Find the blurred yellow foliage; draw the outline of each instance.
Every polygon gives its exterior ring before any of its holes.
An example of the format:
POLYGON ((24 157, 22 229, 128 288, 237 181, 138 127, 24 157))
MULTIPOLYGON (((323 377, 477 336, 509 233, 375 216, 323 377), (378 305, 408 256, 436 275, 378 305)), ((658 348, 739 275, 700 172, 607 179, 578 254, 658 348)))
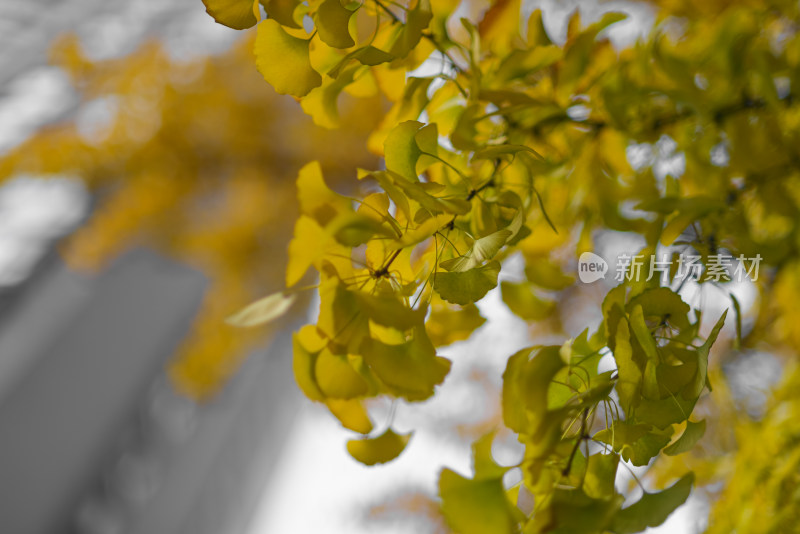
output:
POLYGON ((366 153, 364 141, 380 116, 381 106, 377 99, 360 100, 358 112, 345 104, 343 114, 347 128, 333 132, 316 127, 293 100, 278 96, 263 80, 253 65, 252 38, 239 39, 228 53, 186 61, 172 60, 162 45, 151 41, 123 58, 92 62, 85 57, 76 36, 60 37, 51 51, 54 62, 68 72, 85 105, 100 102, 110 103, 110 122, 93 128, 78 128, 74 119, 47 126, 0 161, 0 181, 22 173, 50 174, 67 173, 83 177, 95 200, 95 208, 85 225, 61 245, 68 264, 81 269, 97 270, 130 246, 151 246, 206 273, 211 282, 203 307, 170 370, 177 386, 192 397, 203 398, 220 389, 247 349, 263 337, 264 329, 255 334, 224 325, 224 319, 243 305, 282 285, 286 261, 286 248, 297 211, 294 179, 301 164, 312 157, 319 160, 329 180, 347 190, 357 167, 375 165, 374 158, 366 153))

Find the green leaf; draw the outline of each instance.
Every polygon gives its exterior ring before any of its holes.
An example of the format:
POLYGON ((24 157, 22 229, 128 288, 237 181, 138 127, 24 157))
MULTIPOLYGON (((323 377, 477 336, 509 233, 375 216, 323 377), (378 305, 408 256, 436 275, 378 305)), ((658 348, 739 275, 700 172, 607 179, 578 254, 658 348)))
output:
POLYGON ((322 81, 320 74, 313 69, 310 62, 309 53, 310 40, 306 40, 289 35, 276 20, 268 19, 259 24, 254 49, 257 68, 267 82, 279 93, 302 97, 309 93, 312 89, 321 85, 322 81))
POLYGON ((502 144, 481 149, 474 152, 472 156, 473 159, 491 159, 493 160, 506 155, 515 155, 521 152, 529 154, 538 159, 543 159, 539 153, 532 149, 524 145, 508 144, 502 144))
POLYGON ((378 464, 386 463, 398 457, 406 447, 412 434, 401 435, 396 433, 390 428, 378 437, 353 440, 347 441, 347 450, 352 457, 363 464, 370 466, 378 464))
POLYGON ((375 236, 394 237, 395 233, 389 228, 385 226, 371 217, 351 212, 339 215, 332 220, 326 228, 329 233, 333 235, 337 242, 349 247, 356 247, 367 242, 375 236))
POLYGON ((485 323, 486 319, 481 316, 477 306, 471 304, 453 309, 433 309, 426 323, 426 329, 434 346, 443 346, 466 339, 478 328, 485 323))
POLYGON ((477 480, 485 479, 502 478, 510 468, 501 466, 497 464, 492 455, 491 449, 495 434, 493 431, 484 435, 472 444, 472 448, 474 479, 477 480))
POLYGON ((621 510, 614 519, 610 530, 617 534, 632 534, 640 532, 649 527, 654 527, 662 524, 674 510, 684 503, 689 496, 694 480, 694 473, 688 473, 669 488, 657 493, 645 493, 640 500, 629 507, 621 510))
POLYGON ((536 432, 539 425, 545 420, 548 409, 548 391, 552 380, 564 366, 559 346, 541 347, 532 358, 533 348, 521 350, 510 357, 503 375, 503 387, 502 400, 504 421, 507 426, 519 433, 529 433, 536 432))
POLYGON ((679 295, 670 289, 665 287, 647 289, 643 292, 632 299, 625 308, 630 311, 637 306, 641 306, 644 318, 651 318, 659 323, 666 322, 680 329, 689 328, 688 314, 690 310, 689 305, 684 302, 679 295))
POLYGON ((615 453, 607 454, 598 453, 588 457, 587 462, 587 466, 582 488, 585 493, 591 498, 607 500, 613 497, 616 493, 615 486, 615 478, 620 457, 615 453))
POLYGON ((738 300, 733 293, 729 293, 730 297, 731 298, 735 313, 735 324, 736 332, 735 349, 740 349, 742 344, 742 312, 740 304, 738 300))
POLYGON ((290 308, 296 298, 296 294, 291 294, 287 295, 282 292, 269 295, 252 303, 233 315, 227 318, 225 322, 230 325, 240 327, 251 327, 264 325, 277 319, 284 315, 290 308))
POLYGON ((525 282, 517 283, 506 281, 502 281, 501 288, 503 301, 514 314, 527 321, 537 321, 545 319, 550 316, 555 308, 555 303, 552 301, 544 300, 535 295, 530 284, 525 282))
POLYGON ((315 23, 321 40, 327 44, 335 48, 347 48, 353 46, 355 43, 349 31, 349 22, 354 12, 344 7, 339 0, 325 0, 320 5, 315 16, 315 23))
POLYGON ((536 258, 527 262, 525 269, 526 277, 534 284, 547 290, 559 291, 571 286, 574 282, 574 278, 564 274, 559 266, 551 262, 545 258, 536 258))
POLYGON ((668 455, 673 456, 687 452, 692 449, 697 442, 702 438, 705 432, 706 426, 705 419, 698 422, 687 421, 687 426, 680 438, 664 449, 664 453, 668 455))
MULTIPOLYGON (((644 351, 648 361, 658 365, 659 358, 655 341, 648 327, 645 322, 642 307, 636 304, 633 308, 630 314, 630 321, 631 329, 640 345, 644 351)), ((654 366, 652 371, 655 372, 654 366)))
POLYGON ((384 149, 386 165, 386 169, 414 182, 418 181, 416 169, 416 163, 422 153, 416 142, 416 134, 424 124, 413 120, 400 123, 390 132, 384 143, 384 149))
POLYGON ((241 30, 252 27, 258 22, 254 10, 254 4, 252 0, 203 0, 207 13, 218 23, 234 29, 241 30))
POLYGON ((415 310, 408 307, 395 295, 374 295, 361 292, 353 292, 358 305, 372 321, 383 326, 393 327, 399 330, 404 331, 421 325, 427 312, 425 307, 415 310))
POLYGON ((631 414, 631 408, 637 404, 642 382, 642 374, 641 370, 633 359, 633 353, 630 341, 630 334, 627 321, 620 321, 617 328, 616 335, 616 344, 613 354, 617 365, 618 373, 618 377, 616 388, 619 398, 620 404, 626 414, 631 414))
MULTIPOLYGON (((518 433, 527 432, 528 421, 526 408, 523 399, 525 388, 523 377, 533 348, 527 348, 521 350, 509 357, 502 377, 503 381, 502 399, 503 415, 504 424, 509 428, 518 433)), ((547 400, 545 396, 545 404, 547 400)))
POLYGON ((611 427, 597 432, 593 439, 609 444, 613 449, 621 454, 622 458, 638 466, 647 465, 652 458, 658 455, 662 448, 669 443, 672 432, 671 426, 663 431, 646 424, 637 424, 622 420, 615 420, 611 427))
POLYGON ((439 266, 452 272, 462 272, 470 270, 481 264, 485 261, 492 259, 506 243, 512 235, 512 231, 507 229, 503 229, 482 238, 476 240, 470 250, 462 256, 441 262, 439 266))
POLYGON ((434 387, 442 382, 449 371, 451 363, 447 359, 436 356, 434 347, 426 336, 423 325, 414 329, 413 339, 405 343, 394 345, 390 345, 368 337, 364 338, 359 351, 375 375, 391 391, 409 400, 415 401, 429 398, 434 393, 434 387))
POLYGON ((492 289, 497 286, 497 280, 500 270, 500 263, 493 261, 483 266, 460 272, 446 272, 438 271, 434 273, 434 290, 445 300, 455 304, 466 305, 480 300, 492 289))
POLYGON ((608 495, 606 499, 600 499, 592 498, 579 489, 567 489, 557 488, 553 493, 550 509, 551 518, 547 526, 537 532, 553 532, 559 534, 595 534, 599 532, 605 532, 607 526, 623 500, 622 496, 616 494, 608 495))
POLYGON ((705 342, 697 349, 697 374, 688 392, 696 397, 699 396, 707 382, 708 359, 710 350, 724 324, 728 310, 725 310, 716 323, 705 342))
POLYGON ((422 33, 428 26, 432 18, 430 4, 430 0, 417 0, 415 5, 406 11, 406 23, 399 26, 398 32, 390 51, 391 54, 399 58, 404 58, 416 47, 422 37, 422 33))
POLYGON ((517 521, 513 506, 507 498, 501 478, 495 478, 472 480, 463 477, 449 469, 444 469, 439 476, 439 494, 442 500, 441 508, 449 527, 460 534, 502 534, 515 532, 517 521))

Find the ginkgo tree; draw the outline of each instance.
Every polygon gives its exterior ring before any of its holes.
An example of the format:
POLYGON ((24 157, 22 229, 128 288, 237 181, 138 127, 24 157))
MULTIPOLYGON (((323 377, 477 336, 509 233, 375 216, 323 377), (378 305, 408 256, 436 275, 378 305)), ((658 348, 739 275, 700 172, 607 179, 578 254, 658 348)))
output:
MULTIPOLYGON (((608 28, 626 17, 612 12, 585 26, 577 11, 569 20, 565 42, 553 42, 537 9, 525 17, 519 0, 473 2, 454 0, 204 0, 208 13, 219 23, 238 29, 255 28, 255 66, 278 93, 294 96, 318 125, 334 128, 340 124, 338 101, 343 92, 358 98, 381 93, 389 105, 368 146, 383 156, 382 168, 358 170, 364 194, 347 198, 329 188, 318 163, 308 162, 296 181, 300 212, 289 248, 285 290, 254 303, 229 319, 232 324, 251 326, 274 320, 312 282, 320 300, 318 319, 294 334, 294 379, 309 399, 325 404, 342 425, 357 434, 346 446, 352 457, 370 466, 396 458, 413 436, 373 426, 365 400, 379 395, 414 403, 432 397, 452 366, 440 349, 471 334, 483 321, 475 304, 497 287, 504 260, 517 252, 525 259, 525 281, 501 283, 502 300, 523 320, 539 321, 570 304, 550 297, 576 284, 556 250, 571 250, 572 258, 594 249, 593 238, 601 231, 628 232, 642 237, 642 271, 652 271, 657 253, 670 246, 694 252, 702 268, 695 285, 714 288, 731 302, 732 313, 708 318, 701 303, 688 304, 680 294, 680 254, 672 254, 665 278, 625 276, 601 301, 602 320, 560 345, 530 347, 509 356, 502 378, 503 421, 525 447, 520 464, 503 467, 491 458, 492 434, 473 443, 473 473, 440 472, 441 511, 452 530, 463 533, 634 533, 659 524, 690 495, 696 475, 705 483, 725 474, 719 463, 693 473, 670 458, 694 452, 708 425, 694 407, 717 384, 727 390, 708 358, 725 322, 734 319, 736 335, 728 354, 760 346, 792 356, 798 348, 796 298, 799 292, 800 114, 793 92, 800 81, 800 9, 795 1, 653 1, 657 23, 646 39, 619 51, 607 39, 608 28), (760 301, 749 320, 711 267, 722 253, 761 260, 760 301), (657 175, 651 166, 631 167, 629 150, 668 138, 682 154, 685 167, 679 174, 657 175), (668 464, 660 490, 647 491, 630 504, 615 483, 619 470, 656 463, 668 464), (520 469, 523 481, 509 488, 503 482, 509 469, 520 469), (615 368, 601 372, 600 360, 610 354, 615 368), (419 67, 433 62, 441 67, 433 74, 419 67)), ((731 531, 788 532, 800 508, 800 456, 781 453, 780 471, 748 485, 756 495, 780 493, 780 499, 759 499, 767 509, 760 524, 744 513, 726 518, 731 531)), ((780 402, 798 414, 798 400, 787 393, 780 402)))

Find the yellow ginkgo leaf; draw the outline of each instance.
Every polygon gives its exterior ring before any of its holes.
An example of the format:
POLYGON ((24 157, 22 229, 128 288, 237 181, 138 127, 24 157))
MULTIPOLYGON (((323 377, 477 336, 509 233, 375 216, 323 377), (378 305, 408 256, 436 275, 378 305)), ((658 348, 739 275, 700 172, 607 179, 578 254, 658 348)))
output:
POLYGON ((320 4, 315 17, 316 26, 322 41, 336 48, 347 48, 353 46, 355 43, 348 29, 349 21, 355 12, 344 7, 339 0, 325 0, 320 4))
POLYGON ((301 97, 322 83, 321 75, 313 69, 309 57, 309 46, 310 41, 289 35, 276 20, 268 19, 259 24, 254 50, 257 68, 268 83, 279 93, 301 97))
POLYGON ((373 427, 366 410, 361 400, 353 399, 328 399, 325 403, 330 411, 340 422, 347 429, 364 434, 367 434, 372 431, 373 427))
POLYGON ((272 294, 259 300, 255 301, 227 319, 226 322, 232 326, 245 327, 259 326, 271 322, 285 314, 290 308, 296 298, 295 294, 286 295, 282 292, 272 294))
POLYGON ((389 462, 401 454, 407 445, 412 434, 403 435, 395 433, 391 428, 386 430, 383 434, 375 438, 368 438, 348 441, 347 445, 347 449, 351 456, 360 462, 366 465, 372 465, 389 462))
POLYGON ((217 22, 228 27, 239 30, 250 28, 258 22, 254 9, 254 2, 251 0, 203 0, 207 12, 217 22))

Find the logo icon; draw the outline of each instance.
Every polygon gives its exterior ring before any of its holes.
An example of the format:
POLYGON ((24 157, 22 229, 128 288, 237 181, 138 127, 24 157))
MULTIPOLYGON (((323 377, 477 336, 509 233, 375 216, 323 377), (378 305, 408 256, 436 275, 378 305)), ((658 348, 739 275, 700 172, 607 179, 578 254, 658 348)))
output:
POLYGON ((578 263, 578 276, 582 283, 592 283, 602 278, 604 278, 608 271, 608 264, 603 258, 591 252, 585 252, 580 255, 578 263))

